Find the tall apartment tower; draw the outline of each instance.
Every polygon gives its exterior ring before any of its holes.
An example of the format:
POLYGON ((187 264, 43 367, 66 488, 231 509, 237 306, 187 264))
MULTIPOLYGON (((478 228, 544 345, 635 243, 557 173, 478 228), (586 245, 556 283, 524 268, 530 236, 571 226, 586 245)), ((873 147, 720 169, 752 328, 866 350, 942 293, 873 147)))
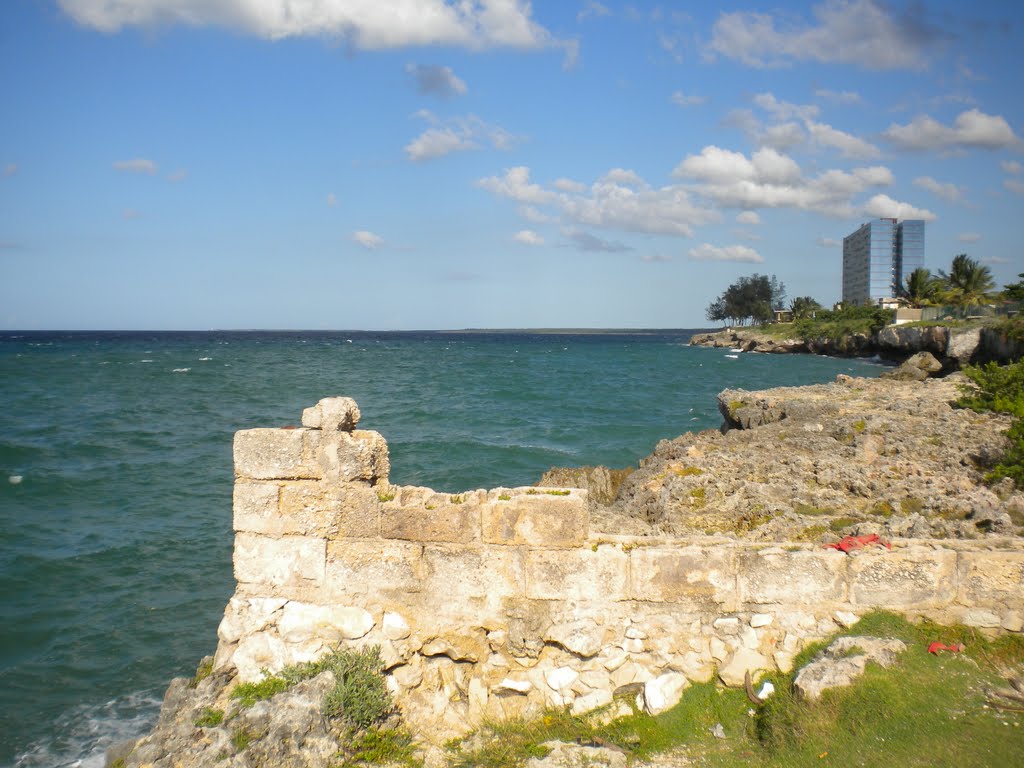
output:
POLYGON ((897 297, 907 275, 924 265, 924 221, 884 218, 867 222, 843 240, 842 298, 844 305, 876 304, 881 300, 897 297))

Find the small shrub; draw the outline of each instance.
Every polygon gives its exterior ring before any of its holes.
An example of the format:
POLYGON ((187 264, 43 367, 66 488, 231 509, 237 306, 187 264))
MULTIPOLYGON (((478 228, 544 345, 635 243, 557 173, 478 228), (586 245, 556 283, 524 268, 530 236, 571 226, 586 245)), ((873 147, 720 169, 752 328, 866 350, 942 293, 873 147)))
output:
POLYGON ((451 504, 456 505, 462 504, 465 500, 462 495, 452 495, 449 500, 451 504))
POLYGON ((511 500, 511 495, 510 495, 506 493, 503 493, 498 496, 498 500, 501 501, 507 501, 511 500))
POLYGON ((213 666, 213 656, 206 656, 200 663, 197 668, 196 673, 189 685, 190 688, 194 688, 201 682, 212 674, 213 666))
POLYGON ((1005 366, 999 366, 993 363, 981 366, 966 366, 963 371, 974 385, 963 385, 961 398, 956 402, 958 406, 978 412, 992 412, 1009 414, 1015 419, 1005 433, 1011 444, 985 478, 990 482, 997 482, 1008 477, 1019 488, 1024 486, 1024 360, 1005 366))
POLYGON ((884 518, 889 518, 895 513, 895 509, 889 501, 879 500, 873 504, 869 511, 870 514, 880 516, 884 518))
POLYGON ((403 728, 397 729, 388 729, 373 727, 355 734, 351 737, 346 749, 351 755, 350 761, 359 763, 413 766, 418 766, 422 764, 416 757, 412 738, 408 731, 403 728))
POLYGON ((258 701, 270 699, 275 695, 288 689, 294 684, 280 676, 267 674, 263 679, 254 682, 242 683, 235 687, 231 693, 232 698, 236 698, 242 708, 249 708, 258 701))
POLYGON ((390 502, 396 498, 396 492, 392 490, 387 491, 378 491, 377 496, 378 500, 383 503, 390 502))
POLYGON ((864 431, 866 427, 866 423, 864 419, 859 419, 853 423, 853 429, 856 433, 860 434, 864 431))
POLYGON ((924 507, 923 501, 915 497, 907 497, 900 501, 900 512, 905 515, 920 514, 924 507))
POLYGON ((363 650, 339 652, 331 655, 324 667, 334 673, 336 682, 332 690, 326 694, 323 704, 323 714, 328 717, 342 717, 353 726, 364 729, 383 721, 394 711, 394 705, 382 674, 383 664, 380 658, 379 647, 374 646, 363 650))
POLYGON ((224 717, 224 713, 221 709, 206 707, 201 714, 194 722, 195 727, 205 728, 216 727, 222 724, 224 717))
POLYGON ((237 753, 243 751, 251 745, 251 744, 262 736, 249 728, 242 726, 232 730, 231 737, 231 742, 237 753))

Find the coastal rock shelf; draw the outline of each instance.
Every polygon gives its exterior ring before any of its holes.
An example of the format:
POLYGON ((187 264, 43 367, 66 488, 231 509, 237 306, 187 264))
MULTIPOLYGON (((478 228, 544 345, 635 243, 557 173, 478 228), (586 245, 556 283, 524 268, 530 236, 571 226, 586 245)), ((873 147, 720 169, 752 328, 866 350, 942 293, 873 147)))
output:
MULTIPOLYGON (((227 709, 230 686, 298 662, 313 660, 339 645, 380 647, 389 686, 409 725, 429 751, 486 720, 534 715, 551 706, 583 712, 610 705, 612 712, 629 713, 631 702, 653 713, 672 707, 688 684, 718 676, 725 685, 743 685, 745 674, 791 667, 798 650, 877 607, 943 622, 963 622, 995 633, 1024 630, 1024 542, 1014 536, 952 541, 894 540, 890 550, 879 547, 848 554, 812 543, 750 541, 739 537, 630 535, 613 534, 595 518, 585 489, 501 488, 453 494, 389 484, 387 445, 378 433, 356 429, 360 410, 349 398, 327 398, 303 413, 302 428, 244 430, 235 436, 234 565, 237 587, 221 622, 212 675, 191 699, 183 684, 172 686, 157 731, 139 741, 124 765, 174 758, 170 732, 187 739, 193 722, 215 694, 227 709)), ((203 765, 207 757, 193 737, 190 755, 181 765, 203 765)), ((750 401, 771 422, 771 395, 750 401)), ((791 416, 774 412, 783 424, 791 416)))

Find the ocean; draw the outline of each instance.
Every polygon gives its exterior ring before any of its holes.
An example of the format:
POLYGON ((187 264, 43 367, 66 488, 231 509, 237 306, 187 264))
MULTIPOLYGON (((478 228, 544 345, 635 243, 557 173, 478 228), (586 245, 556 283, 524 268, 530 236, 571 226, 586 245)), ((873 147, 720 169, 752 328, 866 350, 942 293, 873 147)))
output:
POLYGON ((0 767, 102 766, 106 746, 143 733, 154 721, 163 692, 172 677, 192 675, 199 659, 215 650, 217 625, 234 587, 231 564, 232 434, 242 428, 299 424, 301 410, 326 396, 348 395, 360 404, 363 428, 380 431, 389 442, 393 483, 423 485, 446 491, 533 484, 550 466, 632 465, 652 451, 657 440, 721 425, 714 396, 727 386, 751 389, 829 381, 840 373, 875 377, 882 368, 870 361, 747 354, 686 346, 691 330, 611 333, 442 332, 0 332, 0 767))

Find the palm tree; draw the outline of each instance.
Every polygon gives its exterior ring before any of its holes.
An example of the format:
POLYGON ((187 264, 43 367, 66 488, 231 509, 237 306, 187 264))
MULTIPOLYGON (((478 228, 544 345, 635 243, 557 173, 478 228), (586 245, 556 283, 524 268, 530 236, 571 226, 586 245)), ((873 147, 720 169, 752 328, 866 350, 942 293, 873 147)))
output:
POLYGON ((988 302, 995 285, 990 270, 964 254, 960 254, 954 257, 949 275, 939 269, 939 275, 942 282, 942 299, 948 303, 961 307, 976 306, 988 302))
POLYGON ((813 297, 805 296, 794 298, 791 304, 791 309, 794 319, 800 319, 814 317, 816 312, 823 308, 813 297))
POLYGON ((915 307, 931 306, 937 299, 942 286, 941 279, 933 277, 927 268, 919 267, 906 276, 904 285, 901 289, 901 296, 911 303, 915 307))

